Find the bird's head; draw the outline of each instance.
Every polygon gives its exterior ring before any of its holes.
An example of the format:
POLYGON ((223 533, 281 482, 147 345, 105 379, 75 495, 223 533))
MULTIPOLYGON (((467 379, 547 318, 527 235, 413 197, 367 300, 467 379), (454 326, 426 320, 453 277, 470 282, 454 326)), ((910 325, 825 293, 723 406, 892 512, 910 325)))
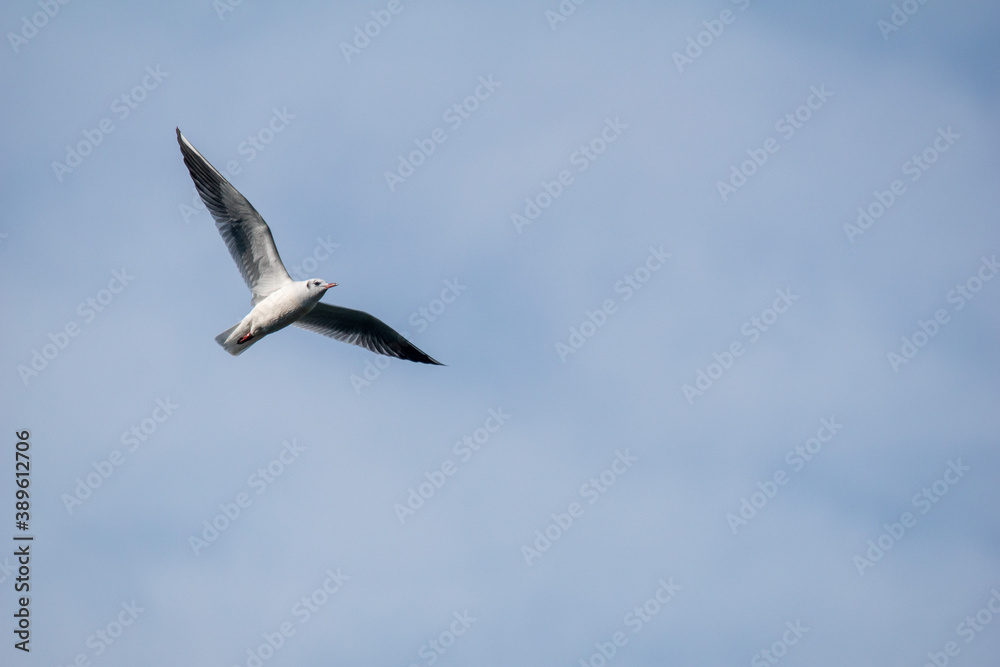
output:
POLYGON ((337 285, 337 283, 326 283, 325 281, 318 279, 309 279, 301 283, 304 285, 303 289, 307 296, 312 298, 317 302, 327 290, 337 285))

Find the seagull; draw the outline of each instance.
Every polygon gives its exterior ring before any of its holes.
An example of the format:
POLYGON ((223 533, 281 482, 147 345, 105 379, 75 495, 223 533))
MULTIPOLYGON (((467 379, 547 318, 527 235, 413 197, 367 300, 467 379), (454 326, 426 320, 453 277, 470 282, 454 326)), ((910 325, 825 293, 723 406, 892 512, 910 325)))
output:
POLYGON ((177 138, 183 158, 201 198, 215 220, 216 226, 252 295, 252 310, 241 321, 214 338, 231 355, 237 356, 264 337, 291 324, 345 342, 361 346, 373 352, 410 361, 437 365, 441 364, 423 352, 382 321, 367 313, 319 302, 325 293, 338 284, 316 279, 293 281, 282 264, 268 225, 245 197, 239 192, 195 149, 177 128, 177 138))

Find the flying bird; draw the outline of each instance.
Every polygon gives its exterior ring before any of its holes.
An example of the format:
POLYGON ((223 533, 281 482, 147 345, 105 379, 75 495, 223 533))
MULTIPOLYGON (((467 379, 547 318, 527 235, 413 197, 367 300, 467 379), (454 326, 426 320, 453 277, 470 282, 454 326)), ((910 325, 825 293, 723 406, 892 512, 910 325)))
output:
POLYGON ((216 226, 252 295, 252 310, 241 321, 214 338, 228 353, 237 356, 264 337, 291 324, 345 342, 361 346, 373 352, 416 362, 441 365, 380 320, 367 313, 319 302, 325 293, 337 284, 317 279, 293 281, 282 264, 268 225, 245 197, 239 193, 192 145, 177 128, 177 138, 183 158, 201 198, 215 220, 216 226))

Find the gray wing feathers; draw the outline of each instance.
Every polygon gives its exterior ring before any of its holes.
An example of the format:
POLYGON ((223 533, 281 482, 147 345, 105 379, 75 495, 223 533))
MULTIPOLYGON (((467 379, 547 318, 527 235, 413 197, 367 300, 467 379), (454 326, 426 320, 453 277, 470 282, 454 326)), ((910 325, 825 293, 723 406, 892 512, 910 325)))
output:
POLYGON ((383 322, 371 315, 361 311, 320 303, 309 312, 293 323, 297 326, 345 342, 361 346, 373 352, 406 360, 437 365, 442 365, 417 348, 397 332, 383 322))
POLYGON ((269 228, 263 219, 246 198, 235 189, 186 139, 178 128, 177 137, 184 161, 201 198, 215 220, 217 228, 247 285, 252 290, 254 304, 291 280, 280 259, 269 228))

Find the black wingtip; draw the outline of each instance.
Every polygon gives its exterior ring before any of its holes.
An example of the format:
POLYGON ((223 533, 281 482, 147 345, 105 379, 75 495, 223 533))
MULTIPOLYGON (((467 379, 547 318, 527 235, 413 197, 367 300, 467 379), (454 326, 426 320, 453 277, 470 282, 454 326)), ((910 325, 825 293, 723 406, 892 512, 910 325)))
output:
POLYGON ((372 318, 393 334, 398 337, 398 340, 385 344, 379 345, 377 342, 374 347, 370 346, 365 346, 373 351, 408 361, 433 365, 445 366, 441 363, 434 359, 383 323, 374 318, 372 318))
POLYGON ((408 341, 406 341, 407 345, 401 349, 397 348, 395 351, 401 359, 432 365, 445 366, 431 357, 408 341))
POLYGON ((396 354, 394 356, 404 360, 431 365, 445 366, 445 365, 431 357, 411 344, 410 345, 411 349, 395 350, 396 354))

